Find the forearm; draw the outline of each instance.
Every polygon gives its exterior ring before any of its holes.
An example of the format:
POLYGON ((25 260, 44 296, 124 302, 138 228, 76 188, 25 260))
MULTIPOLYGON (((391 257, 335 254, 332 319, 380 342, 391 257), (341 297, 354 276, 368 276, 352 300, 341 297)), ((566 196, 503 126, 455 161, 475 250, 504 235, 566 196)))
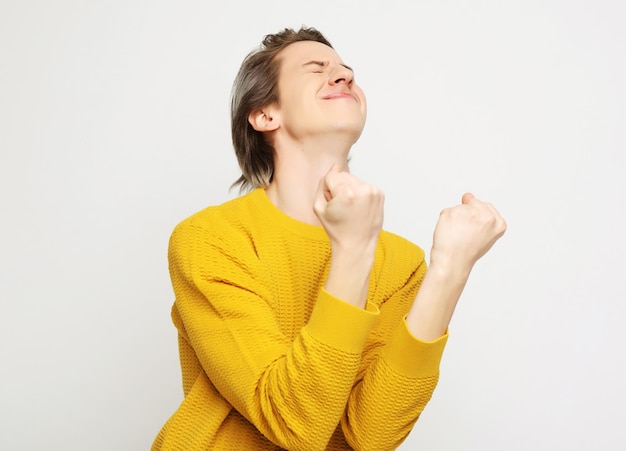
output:
POLYGON ((344 301, 357 307, 364 308, 366 303, 369 284, 369 277, 374 260, 374 254, 376 243, 360 248, 341 248, 333 244, 333 248, 330 267, 325 286, 326 291, 335 297, 344 301))
POLYGON ((383 221, 384 196, 380 190, 357 179, 334 164, 320 182, 314 205, 314 211, 330 240, 332 252, 329 271, 325 285, 325 289, 334 296, 348 303, 361 308, 365 307, 369 285, 369 276, 374 260, 374 256, 383 221))
POLYGON ((438 381, 440 360, 447 340, 446 335, 431 343, 417 341, 409 332, 403 320, 378 357, 367 369, 363 378, 353 390, 349 399, 347 412, 342 419, 342 428, 347 440, 354 449, 365 449, 388 450, 396 449, 408 435, 430 399, 438 381))
POLYGON ((408 328, 413 336, 422 341, 432 341, 445 334, 450 322, 458 301, 466 284, 469 274, 469 269, 454 268, 450 265, 442 265, 429 268, 407 317, 408 328))
MULTIPOLYGON (((322 449, 336 427, 343 412, 358 369, 364 344, 377 318, 377 313, 359 309, 322 292, 308 322, 290 346, 278 337, 270 319, 256 311, 256 327, 250 327, 249 315, 246 319, 243 311, 236 311, 225 321, 226 309, 218 302, 212 301, 210 305, 223 313, 219 316, 208 314, 205 298, 197 301, 182 294, 177 296, 177 307, 193 350, 208 377, 219 393, 266 437, 282 448, 311 450, 322 449)), ((240 302, 249 313, 255 313, 254 299, 248 296, 247 302, 240 302)), ((218 300, 220 296, 209 296, 213 300, 218 300)))

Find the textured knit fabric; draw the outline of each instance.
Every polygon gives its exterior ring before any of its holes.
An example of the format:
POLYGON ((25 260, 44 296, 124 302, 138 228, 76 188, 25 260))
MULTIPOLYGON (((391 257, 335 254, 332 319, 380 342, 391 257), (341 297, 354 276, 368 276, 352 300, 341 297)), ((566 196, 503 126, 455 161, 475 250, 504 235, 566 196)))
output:
POLYGON ((270 202, 263 189, 259 189, 215 207, 210 207, 181 222, 172 233, 169 250, 169 266, 175 298, 171 316, 178 331, 184 400, 156 437, 151 450, 342 450, 351 449, 383 451, 396 448, 410 432, 437 385, 440 361, 448 335, 429 343, 419 341, 410 335, 404 319, 413 301, 426 270, 423 251, 405 239, 385 231, 381 232, 371 276, 366 309, 357 308, 330 295, 323 287, 328 273, 331 253, 330 241, 323 228, 299 222, 284 214, 270 202))

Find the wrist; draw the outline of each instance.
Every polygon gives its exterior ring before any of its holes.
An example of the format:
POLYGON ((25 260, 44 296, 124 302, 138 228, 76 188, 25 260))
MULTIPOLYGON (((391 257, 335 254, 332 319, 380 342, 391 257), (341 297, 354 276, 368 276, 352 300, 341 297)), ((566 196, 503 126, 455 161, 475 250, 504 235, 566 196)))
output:
POLYGON ((325 289, 334 296, 344 301, 359 307, 364 307, 366 303, 369 286, 369 277, 374 261, 374 252, 369 252, 363 249, 353 250, 344 249, 340 250, 334 248, 332 252, 329 271, 325 286, 325 289))
POLYGON ((464 284, 468 279, 473 266, 472 264, 463 261, 463 259, 446 254, 432 249, 430 256, 430 262, 428 272, 444 282, 451 283, 460 282, 464 284))
POLYGON ((439 264, 431 266, 427 271, 416 298, 407 316, 407 323, 412 334, 417 338, 423 341, 432 341, 442 336, 448 327, 460 296, 466 284, 469 274, 469 269, 464 269, 460 266, 439 264))

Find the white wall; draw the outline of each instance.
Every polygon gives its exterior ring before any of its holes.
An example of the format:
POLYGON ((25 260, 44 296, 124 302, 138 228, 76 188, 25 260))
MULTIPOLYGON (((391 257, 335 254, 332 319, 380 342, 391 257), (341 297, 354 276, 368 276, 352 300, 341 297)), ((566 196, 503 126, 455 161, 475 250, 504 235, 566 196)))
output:
POLYGON ((145 450, 182 398, 175 331, 169 317, 172 295, 166 264, 166 242, 175 223, 199 209, 229 199, 228 185, 238 176, 228 128, 228 94, 240 61, 265 35, 287 26, 314 25, 329 37, 369 96, 368 125, 353 154, 353 172, 387 192, 385 228, 407 236, 428 250, 438 212, 468 191, 493 202, 509 222, 507 234, 477 266, 455 316, 438 386, 432 401, 402 449, 445 450, 569 450, 618 449, 625 440, 624 276, 626 181, 626 89, 626 8, 621 0, 425 1, 207 2, 203 1, 2 1, 0 8, 0 289, 0 450, 145 450))

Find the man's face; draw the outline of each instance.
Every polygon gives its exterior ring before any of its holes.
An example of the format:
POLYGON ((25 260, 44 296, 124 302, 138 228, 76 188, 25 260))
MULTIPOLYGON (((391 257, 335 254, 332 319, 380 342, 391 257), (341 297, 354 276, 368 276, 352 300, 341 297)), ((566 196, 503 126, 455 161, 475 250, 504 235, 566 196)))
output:
POLYGON ((303 41, 291 44, 279 53, 280 69, 278 82, 280 127, 292 138, 300 140, 322 134, 342 132, 352 135, 355 142, 362 132, 366 117, 366 100, 363 92, 354 81, 354 72, 344 64, 338 54, 331 48, 321 43, 313 41, 303 41))

